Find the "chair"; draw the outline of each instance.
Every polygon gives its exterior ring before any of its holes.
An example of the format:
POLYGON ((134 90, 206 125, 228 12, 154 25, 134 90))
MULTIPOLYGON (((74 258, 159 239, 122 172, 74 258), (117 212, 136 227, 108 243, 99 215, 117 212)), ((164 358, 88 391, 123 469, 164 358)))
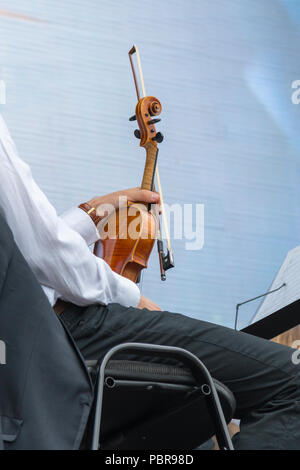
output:
POLYGON ((232 451, 233 447, 226 424, 232 419, 236 405, 233 394, 223 384, 212 378, 205 366, 196 356, 182 348, 135 343, 125 343, 112 348, 101 361, 88 361, 88 367, 95 384, 95 399, 83 445, 83 448, 108 450, 147 449, 195 449, 215 434, 220 448, 232 451), (134 360, 113 360, 114 355, 119 354, 135 353, 134 360), (163 364, 158 362, 159 357, 171 359, 184 365, 184 367, 163 364), (151 361, 138 361, 141 356, 151 357, 151 361), (151 362, 154 356, 155 363, 151 362))

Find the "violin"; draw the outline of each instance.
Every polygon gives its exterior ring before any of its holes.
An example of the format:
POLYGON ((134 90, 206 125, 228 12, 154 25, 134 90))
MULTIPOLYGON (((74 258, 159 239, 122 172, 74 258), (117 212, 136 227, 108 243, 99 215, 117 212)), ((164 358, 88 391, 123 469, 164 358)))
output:
MULTIPOLYGON (((133 203, 128 201, 126 205, 118 209, 102 220, 99 229, 100 239, 95 245, 94 254, 102 258, 108 263, 112 270, 136 283, 139 282, 141 271, 147 267, 149 258, 156 240, 158 251, 160 268, 162 281, 166 279, 165 271, 174 266, 173 254, 169 242, 166 256, 164 253, 158 209, 142 203, 133 203)), ((133 46, 129 53, 129 57, 133 74, 138 100, 135 110, 135 114, 128 120, 137 122, 139 128, 134 131, 134 136, 140 140, 140 146, 146 150, 146 156, 142 180, 141 189, 155 191, 154 179, 156 174, 158 182, 163 214, 163 201, 157 165, 158 149, 158 144, 163 141, 163 134, 156 131, 155 124, 161 120, 157 117, 161 114, 162 106, 159 100, 153 96, 146 96, 140 62, 140 58, 137 47, 133 46), (133 53, 137 53, 137 57, 144 97, 141 98, 132 58, 133 53)))

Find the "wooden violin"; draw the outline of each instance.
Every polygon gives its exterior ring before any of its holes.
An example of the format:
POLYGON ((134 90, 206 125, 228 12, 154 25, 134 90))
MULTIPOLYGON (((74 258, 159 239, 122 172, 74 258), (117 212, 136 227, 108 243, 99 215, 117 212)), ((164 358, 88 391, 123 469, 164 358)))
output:
MULTIPOLYGON (((125 206, 118 209, 102 220, 99 229, 100 239, 95 245, 94 254, 104 259, 115 272, 137 283, 142 269, 146 268, 156 239, 157 241, 161 274, 161 278, 165 281, 165 271, 174 266, 172 251, 168 249, 167 255, 164 254, 158 210, 142 203, 133 203, 129 201, 125 206)), ((154 190, 154 180, 157 169, 158 143, 162 142, 163 138, 162 134, 156 131, 155 124, 161 120, 157 118, 161 113, 162 106, 159 100, 152 96, 146 96, 140 97, 136 76, 131 55, 136 53, 138 57, 138 63, 140 68, 140 59, 135 45, 129 52, 129 56, 136 88, 138 100, 135 111, 135 115, 131 117, 130 121, 137 121, 139 129, 135 130, 134 134, 140 141, 140 146, 145 148, 146 156, 141 189, 154 190)), ((144 87, 141 69, 140 73, 143 89, 144 87)), ((160 187, 161 203, 163 204, 161 191, 160 187)))

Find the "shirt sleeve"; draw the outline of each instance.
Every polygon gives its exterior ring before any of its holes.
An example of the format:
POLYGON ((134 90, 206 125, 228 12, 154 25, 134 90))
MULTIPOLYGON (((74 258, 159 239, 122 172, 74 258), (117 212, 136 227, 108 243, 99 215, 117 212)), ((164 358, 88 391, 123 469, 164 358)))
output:
POLYGON ((1 177, 0 202, 17 244, 40 283, 48 289, 53 289, 59 297, 79 305, 118 303, 127 307, 138 305, 140 298, 140 292, 136 284, 112 271, 106 262, 92 254, 87 245, 87 241, 92 240, 88 237, 84 240, 79 231, 73 230, 63 219, 57 215, 55 210, 33 179, 29 166, 20 159, 13 141, 1 116, 0 117, 0 173, 1 177))
POLYGON ((74 207, 61 214, 60 216, 68 226, 79 233, 86 242, 88 246, 90 246, 99 240, 99 233, 95 224, 91 217, 87 213, 78 207, 74 207))

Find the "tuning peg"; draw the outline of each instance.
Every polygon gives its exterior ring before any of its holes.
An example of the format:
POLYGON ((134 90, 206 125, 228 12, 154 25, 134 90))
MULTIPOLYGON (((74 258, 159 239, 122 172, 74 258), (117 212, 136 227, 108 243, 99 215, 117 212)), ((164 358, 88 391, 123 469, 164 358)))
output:
POLYGON ((161 119, 157 118, 159 119, 153 119, 147 122, 149 123, 146 124, 150 125, 155 124, 161 121, 161 119))
POLYGON ((136 115, 134 115, 130 117, 129 120, 130 121, 135 121, 136 119, 136 115))
POLYGON ((141 134, 139 129, 135 129, 134 134, 136 138, 140 139, 141 138, 141 134))
POLYGON ((152 138, 152 140, 157 142, 160 143, 164 140, 164 137, 162 133, 160 132, 158 132, 155 137, 152 138))

